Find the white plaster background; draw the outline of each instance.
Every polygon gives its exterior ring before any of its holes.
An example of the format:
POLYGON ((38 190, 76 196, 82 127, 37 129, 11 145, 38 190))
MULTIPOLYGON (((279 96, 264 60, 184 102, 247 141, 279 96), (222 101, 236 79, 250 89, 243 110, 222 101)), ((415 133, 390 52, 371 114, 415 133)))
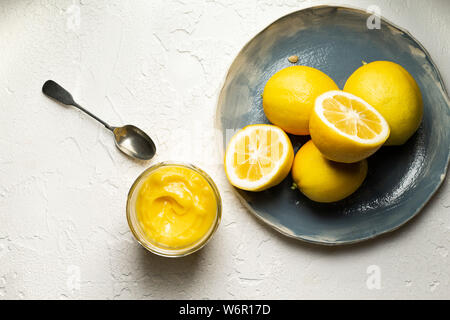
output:
MULTIPOLYGON (((45 298, 63 299, 250 298, 302 299, 307 298, 450 298, 450 191, 448 179, 420 216, 400 230, 377 240, 353 246, 334 248, 317 247, 286 238, 260 223, 247 212, 232 192, 219 165, 218 146, 212 142, 215 101, 226 70, 241 47, 258 31, 280 16, 307 6, 330 3, 325 1, 275 0, 231 0, 125 1, 113 0, 48 1, 0 0, 0 151, 0 299, 45 298), (113 124, 131 123, 143 128, 157 141, 158 153, 152 163, 169 159, 193 162, 207 171, 218 184, 223 198, 223 221, 213 240, 197 254, 178 260, 161 258, 145 251, 132 238, 125 219, 126 196, 131 183, 147 165, 129 160, 114 148, 110 134, 101 126, 76 110, 60 106, 41 95, 41 85, 49 78, 57 80, 70 90, 80 103, 113 124), (179 142, 194 128, 203 128, 200 152, 179 152, 179 142), (375 264, 381 269, 381 289, 369 290, 366 285, 367 267, 375 264)), ((347 0, 331 2, 365 8, 372 4, 378 4, 383 16, 412 33, 429 51, 440 69, 446 84, 450 84, 450 2, 446 0, 368 1, 347 0)))

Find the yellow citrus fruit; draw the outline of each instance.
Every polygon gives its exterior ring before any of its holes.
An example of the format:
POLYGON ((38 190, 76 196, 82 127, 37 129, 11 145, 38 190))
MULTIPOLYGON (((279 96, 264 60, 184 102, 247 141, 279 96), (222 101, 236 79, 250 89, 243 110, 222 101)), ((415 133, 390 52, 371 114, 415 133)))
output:
POLYGON ((227 177, 231 184, 240 189, 251 191, 262 191, 278 184, 288 175, 291 168, 294 156, 294 152, 291 142, 285 132, 277 126, 262 124, 250 125, 237 132, 231 139, 227 147, 225 158, 225 170, 227 177))
POLYGON ((310 130, 311 138, 316 146, 325 157, 331 160, 339 162, 348 163, 357 162, 368 157, 379 149, 388 138, 389 134, 389 125, 379 112, 362 99, 346 92, 340 91, 330 91, 323 94, 316 99, 315 106, 310 119, 310 130))
POLYGON ((365 65, 359 68, 350 76, 345 85, 344 90, 360 97, 366 101, 381 113, 388 123, 391 131, 390 136, 385 145, 400 145, 406 142, 418 128, 422 119, 423 111, 423 105, 421 92, 414 78, 401 66, 395 63, 387 61, 377 61, 365 65))
POLYGON ((295 183, 300 191, 311 200, 319 202, 333 202, 338 201, 347 197, 356 191, 362 184, 367 174, 368 166, 366 159, 355 163, 340 163, 328 160, 321 153, 314 144, 312 140, 310 140, 300 148, 295 157, 292 169, 292 176, 295 183))
POLYGON ((327 91, 339 89, 334 81, 324 73, 317 69, 305 66, 292 66, 281 70, 274 74, 268 81, 264 89, 263 96, 263 106, 265 114, 270 122, 280 127, 287 132, 296 135, 309 135, 309 120, 311 112, 314 106, 314 102, 317 96, 327 91))

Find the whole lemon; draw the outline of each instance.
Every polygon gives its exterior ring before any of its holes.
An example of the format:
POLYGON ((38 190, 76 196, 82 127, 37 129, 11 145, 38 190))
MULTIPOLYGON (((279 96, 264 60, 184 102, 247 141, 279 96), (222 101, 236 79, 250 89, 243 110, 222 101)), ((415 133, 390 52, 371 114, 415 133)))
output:
POLYGON ((292 177, 298 188, 303 194, 313 201, 326 203, 338 201, 347 197, 356 191, 361 185, 367 174, 368 167, 367 160, 363 160, 355 163, 340 163, 328 160, 323 156, 311 140, 300 148, 295 157, 292 169, 292 177))
POLYGON ((376 61, 367 64, 359 68, 350 76, 345 85, 344 90, 357 96, 366 101, 382 114, 390 126, 390 135, 385 145, 402 145, 409 139, 418 128, 422 119, 423 113, 423 104, 420 89, 413 77, 401 66, 395 63, 387 61, 376 61))
POLYGON ((292 66, 281 70, 274 74, 268 81, 264 89, 263 96, 263 106, 265 114, 270 122, 280 127, 286 132, 297 135, 309 135, 309 120, 311 112, 314 106, 315 99, 324 92, 339 89, 334 81, 324 73, 317 69, 305 66, 292 66))

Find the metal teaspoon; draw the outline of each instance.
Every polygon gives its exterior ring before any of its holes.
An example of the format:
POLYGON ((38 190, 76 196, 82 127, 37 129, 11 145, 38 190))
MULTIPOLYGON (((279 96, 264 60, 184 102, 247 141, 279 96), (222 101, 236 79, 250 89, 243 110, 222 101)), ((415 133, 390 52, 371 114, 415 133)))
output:
POLYGON ((71 94, 61 86, 52 80, 48 80, 44 84, 42 88, 43 93, 48 96, 63 104, 74 106, 87 114, 102 124, 114 134, 115 144, 118 149, 127 155, 140 160, 149 160, 156 154, 156 147, 152 139, 144 132, 140 129, 132 125, 126 125, 122 127, 115 127, 111 126, 75 102, 71 94))

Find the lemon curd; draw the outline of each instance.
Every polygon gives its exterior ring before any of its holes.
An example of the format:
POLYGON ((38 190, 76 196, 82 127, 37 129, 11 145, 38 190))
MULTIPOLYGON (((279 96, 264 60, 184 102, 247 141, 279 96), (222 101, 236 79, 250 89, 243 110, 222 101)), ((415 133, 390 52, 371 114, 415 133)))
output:
POLYGON ((216 187, 210 178, 201 170, 192 166, 176 164, 163 164, 151 168, 137 179, 130 192, 128 210, 132 213, 130 226, 134 234, 143 245, 152 251, 161 252, 165 255, 179 255, 184 255, 200 248, 207 241, 217 225, 220 217, 220 198, 216 187))

